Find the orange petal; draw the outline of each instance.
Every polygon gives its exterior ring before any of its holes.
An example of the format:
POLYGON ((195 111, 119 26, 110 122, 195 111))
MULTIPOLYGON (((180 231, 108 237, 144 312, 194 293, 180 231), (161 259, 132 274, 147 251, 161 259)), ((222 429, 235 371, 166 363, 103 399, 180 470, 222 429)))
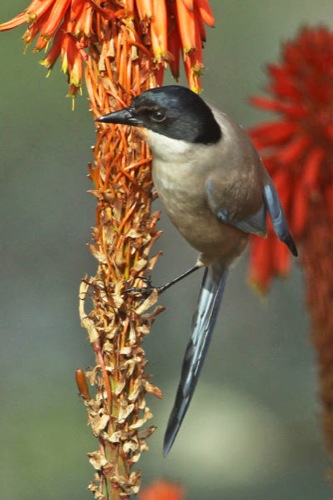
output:
POLYGON ((208 0, 195 0, 195 3, 199 10, 202 21, 211 27, 214 27, 214 16, 211 8, 209 4, 208 0))
POLYGON ((92 5, 86 3, 80 16, 79 16, 77 21, 75 25, 74 34, 79 35, 83 34, 87 37, 91 37, 92 35, 92 29, 93 13, 94 13, 92 5))
POLYGON ((70 17, 71 21, 75 26, 79 21, 80 19, 83 14, 83 10, 89 5, 91 8, 91 5, 81 0, 72 0, 70 4, 70 17))
POLYGON ((180 43, 180 39, 178 30, 177 26, 174 21, 173 24, 168 34, 168 38, 167 43, 168 41, 169 63, 170 69, 174 78, 177 80, 179 77, 180 52, 181 48, 180 43))
POLYGON ((40 63, 41 65, 45 66, 48 70, 52 69, 52 68, 59 56, 61 51, 62 38, 66 35, 60 30, 59 30, 54 37, 52 45, 46 56, 40 63))
POLYGON ((152 0, 136 0, 136 5, 138 12, 140 20, 148 19, 152 18, 153 14, 153 9, 152 0))
POLYGON ((134 11, 134 0, 126 0, 125 7, 126 12, 129 13, 133 13, 134 11))
POLYGON ((200 15, 198 8, 196 6, 195 11, 195 16, 197 27, 198 30, 200 35, 200 39, 202 43, 206 41, 206 32, 204 23, 200 15))
POLYGON ((195 48, 195 26, 194 13, 188 10, 185 6, 182 0, 176 0, 176 5, 177 13, 176 17, 177 19, 178 29, 180 36, 182 46, 184 55, 191 51, 195 48))
POLYGON ((25 32, 22 38, 25 44, 29 45, 41 30, 43 24, 47 18, 48 14, 49 13, 45 13, 29 25, 28 29, 25 32))
POLYGON ((53 4, 54 4, 55 0, 34 0, 26 10, 27 15, 28 13, 29 19, 30 21, 34 22, 34 20, 39 18, 49 9, 51 9, 53 4))
POLYGON ((167 47, 167 12, 166 5, 164 0, 152 0, 153 14, 150 27, 151 31, 151 37, 153 53, 158 63, 167 59, 168 54, 167 47))
POLYGON ((56 0, 48 17, 48 20, 43 27, 43 31, 42 33, 45 38, 51 39, 62 22, 65 14, 70 4, 71 0, 56 0))
POLYGON ((28 17, 27 13, 24 12, 20 14, 14 17, 14 18, 7 22, 0 24, 0 31, 4 31, 12 29, 28 21, 29 17, 28 17))
POLYGON ((193 11, 194 5, 194 0, 182 0, 185 6, 189 11, 193 11))

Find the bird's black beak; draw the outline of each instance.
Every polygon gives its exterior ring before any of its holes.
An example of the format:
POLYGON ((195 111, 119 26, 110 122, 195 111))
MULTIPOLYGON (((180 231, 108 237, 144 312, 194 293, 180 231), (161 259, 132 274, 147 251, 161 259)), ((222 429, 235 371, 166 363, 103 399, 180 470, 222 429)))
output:
POLYGON ((96 119, 97 122, 117 124, 121 124, 135 126, 140 126, 141 122, 134 116, 134 108, 130 106, 121 110, 102 116, 96 119))

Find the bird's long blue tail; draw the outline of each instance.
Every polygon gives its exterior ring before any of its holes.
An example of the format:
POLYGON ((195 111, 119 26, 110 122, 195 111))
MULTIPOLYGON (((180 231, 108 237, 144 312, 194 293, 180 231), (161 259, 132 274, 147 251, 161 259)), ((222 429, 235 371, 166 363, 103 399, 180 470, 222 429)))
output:
POLYGON ((164 439, 163 453, 165 457, 169 452, 173 444, 192 398, 209 345, 222 299, 228 272, 226 268, 220 268, 206 267, 198 301, 198 305, 193 318, 192 336, 187 346, 183 362, 180 381, 172 411, 170 415, 164 439))

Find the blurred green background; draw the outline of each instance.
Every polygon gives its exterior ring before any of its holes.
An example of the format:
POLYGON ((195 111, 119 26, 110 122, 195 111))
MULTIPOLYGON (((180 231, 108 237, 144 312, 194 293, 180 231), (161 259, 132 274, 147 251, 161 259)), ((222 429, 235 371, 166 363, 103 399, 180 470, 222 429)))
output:
MULTIPOLYGON (((86 191, 92 187, 87 177, 87 162, 92 160, 90 147, 94 142, 94 125, 89 114, 87 96, 77 97, 75 113, 71 111, 71 101, 65 98, 67 83, 57 66, 48 80, 38 62, 41 56, 29 53, 23 57, 22 28, 0 35, 1 91, 0 95, 1 125, 0 143, 1 157, 0 209, 1 213, 1 329, 0 498, 12 500, 68 500, 93 498, 86 488, 94 473, 84 453, 98 447, 86 425, 86 414, 74 382, 74 369, 91 365, 93 358, 85 332, 81 329, 78 317, 78 286, 83 275, 94 273, 96 265, 87 248, 94 219, 95 200, 86 191)), ((326 479, 329 463, 321 434, 316 379, 315 356, 309 341, 309 326, 304 305, 304 289, 300 270, 296 264, 288 280, 275 282, 267 300, 261 300, 247 285, 247 258, 246 254, 231 273, 215 335, 192 405, 172 451, 166 459, 162 458, 162 440, 167 418, 173 401, 201 278, 199 273, 171 289, 160 300, 168 308, 158 319, 145 345, 153 380, 164 392, 164 401, 148 398, 158 430, 149 441, 151 451, 143 456, 140 464, 145 484, 159 476, 182 482, 187 489, 189 499, 260 500, 331 499, 332 491, 326 479)), ((302 24, 315 25, 333 19, 332 1, 210 0, 216 16, 216 29, 209 30, 205 53, 206 72, 204 97, 233 116, 246 127, 267 117, 248 106, 248 96, 260 93, 266 81, 264 65, 279 58, 281 41, 294 36, 302 24)), ((155 250, 162 248, 164 253, 153 275, 153 283, 160 284, 192 265, 196 256, 163 215, 159 227, 165 231, 155 250)), ((7 20, 27 6, 26 0, 2 0, 0 10, 0 21, 7 20)))

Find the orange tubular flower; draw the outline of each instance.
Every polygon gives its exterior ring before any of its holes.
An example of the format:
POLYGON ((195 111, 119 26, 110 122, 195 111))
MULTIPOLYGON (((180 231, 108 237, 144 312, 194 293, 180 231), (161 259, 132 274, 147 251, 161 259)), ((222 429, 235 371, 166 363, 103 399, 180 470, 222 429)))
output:
MULTIPOLYGON (((148 147, 133 130, 123 127, 98 125, 93 165, 89 166, 90 178, 93 184, 92 194, 97 198, 96 226, 93 230, 93 243, 89 246, 97 262, 97 275, 83 279, 80 290, 80 317, 95 355, 96 365, 91 371, 76 370, 76 379, 79 391, 87 409, 89 425, 98 442, 98 450, 87 454, 95 470, 95 477, 88 487, 98 500, 128 499, 139 492, 141 479, 140 470, 131 470, 147 447, 146 441, 155 429, 155 425, 143 429, 152 415, 146 403, 147 392, 161 398, 161 391, 151 383, 145 371, 146 361, 142 344, 156 317, 163 308, 159 306, 152 309, 157 300, 157 291, 153 292, 142 304, 136 295, 128 291, 128 287, 143 286, 142 276, 151 271, 159 255, 150 256, 151 248, 160 234, 156 227, 159 213, 151 214, 151 207, 154 196, 151 177, 151 159, 148 147), (89 293, 89 312, 86 312, 86 299, 89 293), (96 388, 90 392, 88 383, 96 388)), ((213 17, 207 0, 33 0, 28 8, 9 22, 0 25, 0 31, 5 31, 25 23, 29 24, 22 38, 27 46, 35 40, 35 51, 46 51, 42 64, 50 71, 59 58, 62 71, 68 76, 70 96, 74 97, 81 88, 83 77, 87 87, 92 115, 96 118, 130 103, 134 97, 143 91, 162 83, 164 69, 170 63, 174 77, 178 76, 180 55, 183 54, 189 84, 193 90, 200 91, 200 72, 202 68, 202 46, 205 36, 204 23, 213 26, 213 17)), ((182 498, 178 490, 178 496, 168 496, 164 498, 182 498)))
POLYGON ((83 62, 87 56, 88 49, 92 47, 97 40, 94 22, 94 14, 99 13, 111 23, 123 15, 134 16, 140 26, 140 31, 149 36, 144 41, 152 51, 156 67, 160 70, 160 84, 162 83, 163 69, 170 63, 173 75, 177 78, 179 73, 178 69, 179 53, 183 54, 186 73, 191 89, 198 92, 201 90, 200 77, 203 68, 202 55, 202 46, 205 41, 205 33, 204 24, 214 27, 214 18, 208 0, 123 0, 123 2, 109 0, 105 2, 90 0, 34 0, 26 10, 11 20, 0 25, 0 31, 5 31, 26 23, 30 25, 22 37, 27 46, 38 36, 34 51, 46 50, 47 54, 40 63, 50 70, 60 55, 62 59, 61 69, 68 77, 70 86, 68 95, 75 96, 82 84, 83 62), (53 39, 53 45, 49 47, 53 39))
MULTIPOLYGON (((333 330, 332 313, 333 281, 333 141, 333 32, 324 27, 312 28, 303 28, 296 39, 284 44, 281 63, 267 66, 271 81, 267 88, 270 97, 256 97, 251 100, 255 106, 278 114, 280 120, 255 127, 249 132, 255 144, 260 151, 280 194, 292 232, 301 251, 301 262, 304 268, 307 291, 307 302, 312 324, 312 336, 318 355, 324 426, 329 449, 333 455, 333 330)), ((284 275, 288 271, 290 256, 276 240, 270 230, 267 240, 252 238, 250 279, 262 289, 267 288, 274 274, 284 275)))

